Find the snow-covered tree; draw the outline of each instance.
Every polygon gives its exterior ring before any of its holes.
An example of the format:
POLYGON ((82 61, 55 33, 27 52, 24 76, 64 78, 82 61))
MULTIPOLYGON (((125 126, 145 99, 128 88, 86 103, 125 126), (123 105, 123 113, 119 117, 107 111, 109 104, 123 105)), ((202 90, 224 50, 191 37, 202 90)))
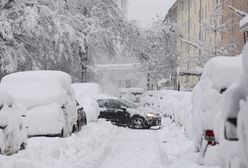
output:
POLYGON ((52 1, 48 0, 21 0, 19 1, 9 0, 0 1, 0 38, 1 76, 10 72, 23 70, 42 69, 53 69, 62 70, 67 72, 79 79, 80 73, 86 68, 88 63, 98 60, 116 56, 118 51, 118 45, 120 37, 124 37, 122 33, 122 27, 127 24, 118 4, 119 1, 111 0, 56 0, 52 1))

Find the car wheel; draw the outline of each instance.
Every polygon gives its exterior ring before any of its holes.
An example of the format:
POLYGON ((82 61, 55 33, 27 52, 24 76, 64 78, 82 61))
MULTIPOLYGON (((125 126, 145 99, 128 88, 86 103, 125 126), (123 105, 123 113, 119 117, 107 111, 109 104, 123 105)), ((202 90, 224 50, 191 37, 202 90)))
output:
POLYGON ((87 118, 85 118, 84 121, 84 125, 87 125, 87 118))
POLYGON ((140 117, 136 117, 132 118, 132 119, 130 124, 131 128, 138 129, 143 129, 147 127, 147 125, 144 119, 140 117))

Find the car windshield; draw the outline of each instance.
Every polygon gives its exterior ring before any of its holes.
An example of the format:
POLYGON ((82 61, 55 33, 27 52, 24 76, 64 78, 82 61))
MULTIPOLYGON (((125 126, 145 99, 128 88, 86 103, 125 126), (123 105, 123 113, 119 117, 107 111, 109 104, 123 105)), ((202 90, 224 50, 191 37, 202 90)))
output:
POLYGON ((125 100, 121 100, 122 103, 125 107, 130 108, 136 108, 138 107, 134 104, 125 100))

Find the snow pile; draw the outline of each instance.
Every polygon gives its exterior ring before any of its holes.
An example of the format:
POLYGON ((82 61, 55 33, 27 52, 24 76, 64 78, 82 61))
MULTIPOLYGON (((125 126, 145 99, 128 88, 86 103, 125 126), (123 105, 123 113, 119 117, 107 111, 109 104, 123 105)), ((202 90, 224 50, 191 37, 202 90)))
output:
POLYGON ((107 122, 102 120, 98 120, 98 122, 91 123, 83 128, 79 133, 75 134, 68 138, 52 138, 42 137, 32 138, 28 140, 28 146, 26 150, 20 152, 12 157, 0 156, 0 167, 3 168, 58 168, 79 167, 83 165, 79 165, 81 159, 92 155, 89 155, 100 146, 109 140, 111 136, 117 133, 120 129, 107 122))
POLYGON ((23 125, 23 121, 22 116, 25 112, 25 108, 19 105, 18 105, 14 102, 12 97, 5 93, 1 91, 0 92, 0 155, 1 153, 9 155, 19 151, 22 143, 26 143, 26 138, 27 138, 25 125, 23 125))
POLYGON ((10 74, 6 76, 1 80, 1 84, 0 88, 4 90, 15 98, 17 102, 18 102, 26 106, 27 109, 30 109, 34 107, 39 106, 46 105, 55 102, 59 103, 61 106, 68 100, 68 95, 73 96, 73 91, 71 88, 71 76, 63 72, 55 71, 27 71, 25 72, 21 72, 10 74))
POLYGON ((226 88, 232 84, 242 72, 241 57, 239 56, 231 57, 221 56, 217 56, 219 57, 215 57, 208 61, 204 67, 204 69, 203 73, 201 77, 201 80, 208 79, 212 82, 212 85, 213 89, 216 89, 220 91, 221 89, 226 88))
POLYGON ((169 116, 172 117, 175 122, 180 125, 183 125, 185 128, 188 136, 192 135, 191 129, 192 131, 191 116, 191 106, 192 108, 191 101, 191 94, 190 92, 186 92, 171 90, 161 90, 159 91, 148 91, 144 93, 141 97, 141 99, 140 106, 147 107, 151 108, 158 112, 159 112, 165 116, 169 116))
MULTIPOLYGON (((247 160, 248 155, 247 154, 248 149, 247 146, 247 137, 248 133, 247 124, 247 110, 248 80, 247 76, 248 71, 247 67, 248 61, 248 46, 246 45, 242 53, 242 57, 243 69, 240 71, 241 75, 236 76, 235 82, 232 83, 222 97, 222 101, 220 103, 219 113, 215 117, 215 126, 214 130, 217 135, 218 140, 219 144, 213 148, 207 150, 206 157, 203 162, 209 165, 217 164, 222 167, 227 167, 231 165, 231 167, 248 167, 247 160), (233 125, 232 129, 228 129, 229 127, 224 128, 227 123, 227 119, 238 119, 237 126, 238 136, 239 140, 237 141, 226 140, 224 135, 226 130, 228 135, 229 131, 235 132, 235 126, 233 125), (217 156, 214 158, 210 156, 217 156), (246 164, 246 166, 243 165, 246 164)), ((230 69, 229 71, 225 71, 222 73, 226 76, 230 75, 230 69)))
POLYGON ((87 117, 87 121, 96 121, 100 113, 100 110, 98 104, 96 100, 96 96, 101 93, 100 88, 100 86, 96 83, 74 83, 73 85, 72 83, 72 88, 73 88, 75 92, 75 96, 80 105, 83 106, 85 112, 87 117))

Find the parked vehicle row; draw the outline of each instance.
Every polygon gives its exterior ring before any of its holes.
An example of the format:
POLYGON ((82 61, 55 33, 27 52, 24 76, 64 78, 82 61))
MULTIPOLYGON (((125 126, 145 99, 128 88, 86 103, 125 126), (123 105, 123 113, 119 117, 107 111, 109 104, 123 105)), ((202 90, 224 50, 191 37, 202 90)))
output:
POLYGON ((0 90, 5 90, 6 94, 0 94, 4 101, 9 99, 7 95, 11 95, 15 101, 23 106, 22 114, 20 114, 21 110, 18 109, 14 101, 4 102, 3 100, 0 105, 0 153, 5 154, 12 154, 25 147, 26 141, 22 140, 18 134, 28 137, 41 136, 55 136, 66 137, 71 135, 72 133, 80 130, 82 126, 87 124, 87 118, 83 106, 78 103, 74 95, 74 91, 71 86, 71 76, 65 73, 58 71, 27 71, 23 72, 19 72, 10 74, 2 78, 0 86, 0 90), (20 117, 25 117, 25 119, 20 119, 20 117), (15 145, 14 143, 21 141, 15 145), (18 133, 23 132, 25 133, 18 133))

